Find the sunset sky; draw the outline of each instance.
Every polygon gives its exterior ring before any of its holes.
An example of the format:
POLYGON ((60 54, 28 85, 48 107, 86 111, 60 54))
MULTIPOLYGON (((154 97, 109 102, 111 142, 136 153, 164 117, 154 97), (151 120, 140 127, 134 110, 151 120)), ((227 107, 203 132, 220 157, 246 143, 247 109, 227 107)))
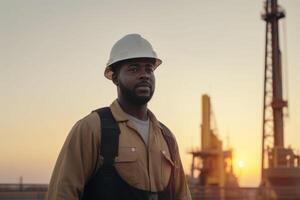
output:
MULTIPOLYGON (((178 141, 185 170, 189 173, 191 157, 186 152, 192 148, 200 146, 201 95, 206 93, 211 96, 213 112, 217 122, 218 135, 223 141, 225 147, 233 147, 236 163, 243 163, 237 173, 243 186, 258 186, 260 174, 263 93, 264 47, 265 41, 265 22, 260 19, 263 8, 263 0, 167 0, 163 1, 127 0, 72 1, 68 0, 0 0, 0 89, 1 93, 0 104, 0 183, 15 183, 21 175, 26 183, 48 183, 58 154, 67 135, 74 123, 97 108, 109 105, 116 97, 116 87, 102 75, 112 46, 118 39, 129 33, 138 33, 150 41, 163 61, 162 65, 155 71, 157 83, 156 91, 149 107, 174 133, 178 141)), ((285 120, 285 146, 290 145, 300 151, 300 77, 300 0, 283 0, 278 1, 286 11, 287 16, 280 25, 283 56, 284 70, 284 93, 289 102, 289 118, 285 120)))

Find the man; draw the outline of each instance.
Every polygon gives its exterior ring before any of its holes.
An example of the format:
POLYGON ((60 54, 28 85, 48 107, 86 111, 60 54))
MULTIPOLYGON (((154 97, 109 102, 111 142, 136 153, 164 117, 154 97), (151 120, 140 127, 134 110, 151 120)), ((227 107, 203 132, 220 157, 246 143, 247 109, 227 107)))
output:
POLYGON ((77 122, 74 126, 66 139, 55 166, 51 179, 47 196, 48 200, 104 199, 109 200, 129 199, 136 200, 191 200, 190 193, 185 178, 175 138, 165 126, 159 122, 151 111, 146 107, 153 94, 155 87, 154 71, 162 62, 157 56, 149 42, 137 34, 130 34, 119 40, 112 48, 109 60, 104 73, 105 77, 112 81, 117 86, 118 97, 105 112, 108 116, 103 117, 103 109, 93 112, 77 122))

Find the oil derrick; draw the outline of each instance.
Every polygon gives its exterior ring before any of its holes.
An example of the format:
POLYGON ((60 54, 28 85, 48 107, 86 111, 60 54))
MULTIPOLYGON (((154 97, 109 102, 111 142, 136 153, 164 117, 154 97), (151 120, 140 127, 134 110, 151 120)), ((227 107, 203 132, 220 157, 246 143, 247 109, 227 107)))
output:
POLYGON ((210 99, 208 95, 202 95, 202 113, 201 136, 201 149, 191 151, 188 153, 192 154, 191 177, 195 177, 196 172, 199 175, 197 180, 197 184, 204 190, 200 192, 202 193, 201 199, 215 199, 217 200, 232 199, 237 196, 231 192, 227 192, 226 188, 237 188, 238 184, 237 179, 233 173, 232 158, 232 150, 223 151, 222 142, 213 130, 211 126, 211 106, 210 99))
POLYGON ((287 199, 300 200, 300 194, 299 190, 300 186, 300 165, 299 156, 295 154, 291 148, 284 148, 284 120, 283 109, 288 106, 287 101, 283 100, 282 70, 281 59, 281 54, 279 42, 279 20, 285 17, 285 13, 277 4, 277 0, 266 0, 265 5, 265 11, 261 18, 266 22, 265 64, 264 81, 264 93, 263 116, 262 150, 261 177, 261 187, 271 190, 273 194, 273 199, 287 199))

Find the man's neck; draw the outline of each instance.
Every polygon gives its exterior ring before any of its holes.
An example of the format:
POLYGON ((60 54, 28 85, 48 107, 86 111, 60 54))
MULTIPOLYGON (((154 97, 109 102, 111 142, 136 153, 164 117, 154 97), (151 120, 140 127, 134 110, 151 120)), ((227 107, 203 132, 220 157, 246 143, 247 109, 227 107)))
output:
POLYGON ((147 110, 147 104, 143 105, 134 105, 119 98, 118 97, 118 102, 121 107, 123 110, 125 112, 131 115, 132 116, 137 118, 141 120, 146 120, 148 119, 147 110))

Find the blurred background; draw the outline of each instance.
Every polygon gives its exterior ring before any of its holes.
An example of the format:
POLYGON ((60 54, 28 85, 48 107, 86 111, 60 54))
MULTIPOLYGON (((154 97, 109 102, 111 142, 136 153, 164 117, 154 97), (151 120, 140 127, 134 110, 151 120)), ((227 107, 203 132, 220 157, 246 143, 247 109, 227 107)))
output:
MULTIPOLYGON (((264 0, 232 0, 222 1, 212 0, 162 1, 114 0, 88 1, 48 0, 40 1, 0 0, 0 7, 0 111, 0 183, 18 183, 22 175, 22 182, 48 184, 58 154, 69 131, 76 122, 97 108, 109 105, 116 97, 116 87, 102 75, 112 46, 120 38, 129 33, 138 33, 150 41, 164 63, 155 71, 157 83, 156 91, 149 107, 176 135, 186 173, 190 175, 192 158, 188 151, 201 146, 200 126, 202 118, 201 95, 208 94, 211 98, 215 131, 225 147, 233 149, 233 168, 241 186, 258 186, 260 182, 263 109, 266 32, 266 22, 261 19, 261 15, 264 11, 264 0)), ((291 145, 298 153, 300 148, 300 94, 299 90, 300 58, 300 20, 300 0, 281 0, 280 5, 286 10, 286 16, 279 24, 280 44, 282 52, 283 78, 283 98, 289 101, 288 108, 284 109, 285 147, 291 145)))

